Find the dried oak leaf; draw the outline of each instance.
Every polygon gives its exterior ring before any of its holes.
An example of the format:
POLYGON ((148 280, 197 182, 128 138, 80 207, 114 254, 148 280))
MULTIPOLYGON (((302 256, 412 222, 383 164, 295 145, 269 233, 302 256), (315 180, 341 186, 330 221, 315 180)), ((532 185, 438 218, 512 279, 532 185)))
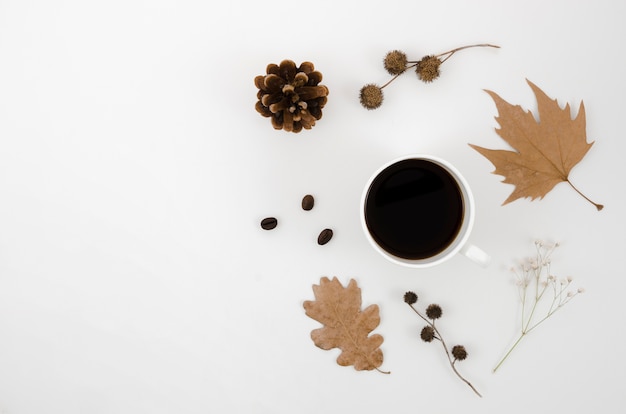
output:
POLYGON ((375 370, 382 372, 379 368, 383 361, 383 353, 379 348, 384 339, 380 334, 369 335, 380 323, 379 310, 378 305, 371 305, 361 311, 361 291, 355 280, 351 279, 347 287, 343 287, 335 276, 331 281, 326 277, 321 277, 319 285, 312 285, 316 301, 305 301, 303 305, 307 316, 323 324, 324 327, 311 331, 311 337, 317 347, 326 350, 338 347, 342 351, 337 359, 337 363, 342 366, 353 365, 356 370, 375 370))
POLYGON ((569 103, 562 110, 556 100, 550 99, 539 87, 527 80, 537 99, 538 122, 530 111, 525 111, 518 105, 511 105, 492 91, 486 91, 494 100, 499 114, 496 118, 500 126, 496 131, 500 137, 513 147, 516 151, 487 149, 472 144, 468 144, 488 159, 496 168, 493 173, 504 176, 503 182, 513 184, 515 188, 503 205, 520 198, 542 199, 557 183, 566 182, 600 211, 604 206, 595 203, 581 193, 569 180, 569 172, 586 154, 593 144, 586 141, 586 122, 584 105, 581 101, 577 117, 572 120, 569 103))

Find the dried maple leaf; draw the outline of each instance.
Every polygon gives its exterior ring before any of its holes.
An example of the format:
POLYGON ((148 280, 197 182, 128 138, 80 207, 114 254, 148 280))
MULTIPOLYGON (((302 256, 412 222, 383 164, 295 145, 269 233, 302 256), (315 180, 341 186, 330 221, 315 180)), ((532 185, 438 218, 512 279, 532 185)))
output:
POLYGON ((375 369, 380 372, 389 373, 380 370, 383 360, 383 354, 379 348, 383 341, 383 337, 377 334, 369 335, 378 325, 380 321, 378 305, 371 305, 361 311, 361 291, 355 280, 351 279, 347 287, 343 287, 336 277, 331 280, 325 277, 321 277, 319 285, 312 285, 316 301, 305 301, 303 305, 307 316, 323 324, 324 327, 311 331, 311 337, 317 347, 326 350, 338 347, 342 351, 337 359, 337 363, 342 366, 353 365, 356 370, 371 370, 375 369))
POLYGON ((566 182, 600 211, 604 206, 595 203, 580 192, 569 180, 569 172, 586 154, 593 144, 586 141, 586 122, 584 105, 581 101, 577 117, 572 120, 569 103, 561 110, 556 100, 552 100, 539 88, 531 82, 527 80, 537 99, 539 122, 530 111, 525 111, 518 105, 511 105, 492 91, 486 91, 494 100, 499 114, 496 118, 501 127, 495 132, 517 151, 487 149, 474 145, 469 145, 493 163, 496 169, 493 173, 504 176, 503 182, 513 184, 515 188, 503 205, 520 198, 542 199, 557 183, 566 182))

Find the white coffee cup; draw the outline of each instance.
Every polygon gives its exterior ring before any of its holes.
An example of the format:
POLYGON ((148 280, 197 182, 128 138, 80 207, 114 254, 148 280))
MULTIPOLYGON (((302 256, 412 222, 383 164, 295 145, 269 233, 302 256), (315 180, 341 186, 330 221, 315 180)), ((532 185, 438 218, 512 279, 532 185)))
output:
POLYGON ((415 268, 423 268, 437 265, 460 253, 483 266, 488 264, 490 257, 484 251, 468 242, 469 236, 474 223, 474 200, 467 182, 455 167, 441 158, 423 154, 412 154, 392 160, 375 171, 365 185, 360 204, 360 216, 363 230, 368 240, 375 250, 394 263, 415 268))

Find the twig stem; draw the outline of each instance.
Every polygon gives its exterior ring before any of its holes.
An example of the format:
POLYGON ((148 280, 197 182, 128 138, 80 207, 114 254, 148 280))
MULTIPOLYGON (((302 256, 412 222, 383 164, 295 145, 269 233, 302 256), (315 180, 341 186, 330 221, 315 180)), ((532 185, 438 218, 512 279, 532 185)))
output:
POLYGON ((381 89, 385 88, 387 86, 401 75, 406 72, 406 70, 416 66, 418 64, 413 64, 411 65, 406 67, 404 71, 399 73, 394 76, 388 81, 383 85, 379 88, 381 89))
POLYGON ((461 50, 469 48, 478 47, 485 47, 500 48, 500 46, 489 44, 473 44, 475 45, 470 45, 459 47, 443 53, 436 55, 435 57, 439 58, 443 56, 447 56, 446 57, 442 59, 441 63, 443 63, 455 53, 461 50))
POLYGON ((439 331, 435 325, 434 321, 432 321, 423 316, 411 303, 410 305, 411 309, 422 319, 430 326, 432 327, 436 334, 436 338, 440 341, 443 347, 451 367, 456 375, 472 389, 478 396, 482 398, 482 396, 472 384, 459 373, 455 366, 456 359, 452 358, 443 338, 439 331))

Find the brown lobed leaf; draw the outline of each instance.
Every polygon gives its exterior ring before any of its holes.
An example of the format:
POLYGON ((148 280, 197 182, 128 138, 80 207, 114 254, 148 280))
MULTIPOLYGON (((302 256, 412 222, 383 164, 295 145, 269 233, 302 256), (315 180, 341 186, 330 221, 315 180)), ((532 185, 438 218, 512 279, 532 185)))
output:
POLYGON ((331 281, 326 277, 321 277, 319 285, 313 285, 315 301, 305 301, 303 305, 307 316, 323 324, 324 327, 311 331, 311 337, 317 347, 326 350, 338 348, 342 351, 337 359, 337 363, 342 366, 353 365, 356 370, 371 370, 375 369, 382 372, 379 368, 383 361, 383 353, 379 348, 384 339, 379 334, 369 335, 380 323, 379 310, 378 305, 371 305, 361 311, 361 290, 354 279, 350 280, 347 287, 343 287, 335 276, 331 281))
POLYGON ((468 144, 488 159, 495 167, 494 173, 505 177, 503 182, 513 184, 515 188, 503 205, 520 198, 541 199, 558 183, 567 182, 582 196, 601 210, 603 206, 593 202, 581 193, 569 180, 569 173, 574 166, 581 161, 593 144, 586 141, 586 122, 584 105, 581 101, 577 117, 572 120, 569 103, 562 110, 556 101, 549 98, 539 87, 527 80, 536 97, 539 122, 530 111, 525 111, 518 105, 512 105, 492 91, 485 91, 494 99, 498 112, 497 120, 500 126, 495 132, 516 151, 487 149, 473 144, 468 144))

